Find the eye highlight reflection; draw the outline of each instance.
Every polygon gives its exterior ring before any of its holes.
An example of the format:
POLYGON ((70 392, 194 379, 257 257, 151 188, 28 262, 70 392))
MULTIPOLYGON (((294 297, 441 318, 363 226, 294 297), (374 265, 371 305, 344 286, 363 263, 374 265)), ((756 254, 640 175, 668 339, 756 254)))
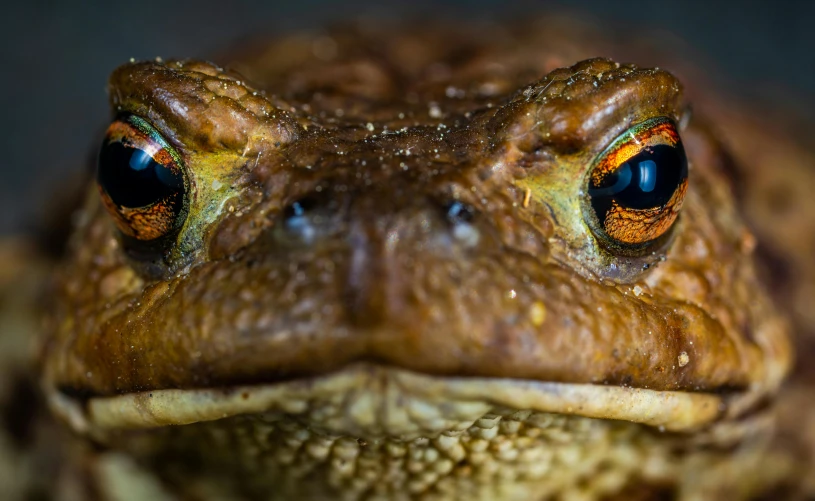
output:
POLYGON ((669 118, 658 117, 636 125, 616 139, 597 159, 589 177, 588 195, 590 210, 587 219, 596 235, 618 246, 640 246, 653 241, 666 234, 677 218, 687 190, 688 182, 688 168, 686 155, 675 125, 669 118))

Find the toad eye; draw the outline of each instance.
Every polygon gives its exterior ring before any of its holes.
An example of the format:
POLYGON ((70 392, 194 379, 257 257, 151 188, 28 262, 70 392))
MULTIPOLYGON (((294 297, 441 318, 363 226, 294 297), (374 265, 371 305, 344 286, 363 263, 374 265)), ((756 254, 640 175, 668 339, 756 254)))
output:
POLYGON ((143 242, 153 241, 172 234, 183 224, 186 213, 186 199, 188 180, 180 157, 155 128, 145 120, 133 114, 116 120, 108 128, 98 159, 97 182, 103 202, 121 232, 128 237, 143 242))
POLYGON ((674 123, 668 118, 658 117, 634 126, 615 140, 597 159, 589 176, 587 217, 590 227, 599 238, 619 250, 638 249, 666 234, 678 216, 688 185, 688 167, 685 152, 674 123))

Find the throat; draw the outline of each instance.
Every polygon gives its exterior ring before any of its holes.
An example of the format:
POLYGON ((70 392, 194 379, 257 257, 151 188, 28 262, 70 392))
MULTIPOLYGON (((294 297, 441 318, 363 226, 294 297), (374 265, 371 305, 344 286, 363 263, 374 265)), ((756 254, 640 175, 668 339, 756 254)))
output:
POLYGON ((369 438, 333 434, 285 413, 240 416, 213 422, 155 430, 146 435, 121 437, 117 446, 132 450, 150 450, 140 461, 159 473, 166 483, 184 492, 198 485, 218 484, 215 492, 228 492, 239 499, 264 500, 371 500, 375 499, 434 500, 470 499, 475 500, 528 500, 581 491, 587 499, 599 499, 642 476, 641 464, 653 460, 668 468, 672 461, 670 443, 642 425, 546 413, 495 409, 473 421, 435 435, 405 439, 399 437, 369 438))

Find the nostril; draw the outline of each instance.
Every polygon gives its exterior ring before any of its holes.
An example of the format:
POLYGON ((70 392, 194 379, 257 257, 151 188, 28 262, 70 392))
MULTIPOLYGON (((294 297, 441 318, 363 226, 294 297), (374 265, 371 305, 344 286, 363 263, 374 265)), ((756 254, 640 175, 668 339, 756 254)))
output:
POLYGON ((285 208, 282 213, 282 226, 287 240, 293 240, 309 244, 321 235, 330 231, 330 227, 333 221, 331 215, 331 208, 310 197, 298 200, 285 208))
POLYGON ((294 218, 300 218, 305 216, 316 208, 318 204, 316 200, 312 197, 306 197, 295 202, 285 208, 283 212, 283 216, 287 221, 294 218))
POLYGON ((475 209, 469 205, 459 201, 453 201, 446 204, 445 208, 447 220, 454 224, 471 223, 475 215, 475 209))
POLYGON ((284 221, 285 229, 291 234, 299 236, 304 242, 312 242, 316 234, 316 230, 307 213, 307 208, 300 202, 295 202, 284 210, 284 221))
POLYGON ((455 239, 468 247, 475 247, 478 243, 480 239, 480 231, 471 223, 474 221, 476 214, 475 208, 468 204, 458 201, 453 201, 445 204, 446 217, 448 221, 452 226, 452 234, 455 239))

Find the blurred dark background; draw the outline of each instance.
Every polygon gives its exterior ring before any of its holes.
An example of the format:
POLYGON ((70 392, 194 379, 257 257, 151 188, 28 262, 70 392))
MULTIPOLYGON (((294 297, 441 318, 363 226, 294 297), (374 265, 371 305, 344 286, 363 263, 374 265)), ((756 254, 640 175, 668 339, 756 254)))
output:
POLYGON ((242 0, 222 1, 205 0, 117 2, 103 1, 61 2, 57 1, 4 2, 0 35, 0 78, 2 178, 0 185, 0 235, 32 228, 66 178, 86 165, 108 119, 105 91, 106 76, 113 68, 131 58, 204 57, 249 35, 317 28, 364 14, 366 18, 413 19, 510 18, 563 9, 591 19, 607 30, 626 30, 632 33, 668 33, 669 38, 683 40, 698 65, 711 79, 744 99, 759 102, 804 118, 815 116, 815 3, 803 0, 745 1, 694 1, 670 2, 587 0, 540 2, 465 0, 438 2, 421 0, 396 4, 355 0, 340 2, 305 0, 279 2, 242 0))

